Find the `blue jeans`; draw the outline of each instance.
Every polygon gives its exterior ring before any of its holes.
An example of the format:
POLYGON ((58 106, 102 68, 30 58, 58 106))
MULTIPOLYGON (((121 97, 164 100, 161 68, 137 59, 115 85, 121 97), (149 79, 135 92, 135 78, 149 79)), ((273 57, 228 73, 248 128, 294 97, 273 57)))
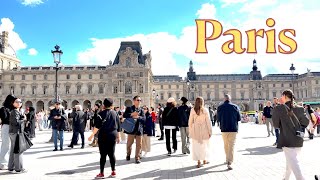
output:
POLYGON ((278 145, 278 141, 280 134, 280 129, 279 128, 275 128, 276 144, 277 143, 278 145))
POLYGON ((53 134, 54 148, 57 149, 57 143, 58 137, 59 134, 60 143, 60 149, 63 149, 64 135, 64 131, 59 131, 59 133, 58 135, 58 130, 57 129, 53 129, 53 134))

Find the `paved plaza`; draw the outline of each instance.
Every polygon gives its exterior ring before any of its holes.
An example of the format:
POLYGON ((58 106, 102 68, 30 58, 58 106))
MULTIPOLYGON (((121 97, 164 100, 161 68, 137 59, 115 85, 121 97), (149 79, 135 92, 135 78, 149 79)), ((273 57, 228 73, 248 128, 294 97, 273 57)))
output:
MULTIPOLYGON (((148 157, 142 159, 142 164, 134 164, 133 153, 130 162, 125 161, 126 149, 126 144, 120 144, 116 146, 116 152, 117 162, 116 166, 117 174, 117 179, 220 179, 236 180, 265 179, 272 180, 281 179, 285 169, 285 159, 282 150, 276 148, 271 145, 275 142, 275 137, 267 137, 266 126, 247 123, 240 125, 236 144, 234 170, 228 171, 226 165, 223 164, 225 159, 222 139, 220 131, 217 127, 214 127, 214 132, 211 141, 211 153, 210 163, 198 169, 196 167, 196 162, 192 160, 190 154, 189 156, 181 154, 180 141, 180 136, 177 153, 170 157, 166 155, 165 141, 158 141, 156 137, 152 138, 152 152, 148 154, 148 157)), ((51 134, 51 130, 37 132, 37 138, 34 139, 34 145, 31 149, 24 153, 24 165, 28 172, 24 174, 14 174, 7 171, 0 171, 0 179, 6 180, 13 179, 30 179, 34 180, 41 179, 93 179, 99 172, 99 153, 98 148, 92 148, 87 145, 85 149, 81 149, 77 145, 73 150, 67 147, 70 141, 72 133, 65 133, 65 150, 61 151, 53 152, 53 144, 47 142, 51 134)), ((314 174, 320 174, 320 137, 316 137, 313 141, 306 139, 302 153, 302 160, 303 171, 307 180, 313 179, 314 174)), ((105 171, 105 175, 109 175, 111 171, 107 160, 105 171)), ((86 138, 90 135, 86 132, 86 138)))

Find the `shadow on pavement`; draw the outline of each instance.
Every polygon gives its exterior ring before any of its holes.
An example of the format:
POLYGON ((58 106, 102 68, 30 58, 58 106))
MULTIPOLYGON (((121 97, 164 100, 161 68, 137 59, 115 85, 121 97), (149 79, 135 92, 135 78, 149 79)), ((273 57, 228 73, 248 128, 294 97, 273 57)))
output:
POLYGON ((275 147, 267 146, 262 146, 264 147, 247 148, 243 150, 239 150, 238 152, 249 152, 241 155, 268 155, 275 154, 283 151, 281 150, 283 149, 278 149, 275 147))
POLYGON ((268 137, 244 137, 241 139, 259 139, 262 138, 260 139, 266 138, 268 137))
MULTIPOLYGON (((58 154, 58 153, 62 151, 57 151, 56 150, 57 154, 46 156, 40 157, 38 159, 53 158, 57 157, 72 156, 82 155, 96 153, 94 152, 80 152, 69 154, 58 154)), ((67 149, 65 150, 69 150, 71 149, 67 149)))
MULTIPOLYGON (((100 168, 99 159, 99 157, 96 162, 94 162, 79 166, 79 168, 70 169, 66 169, 66 170, 48 173, 45 174, 48 175, 58 175, 63 173, 64 172, 69 171, 74 173, 72 174, 81 173, 97 170, 98 172, 100 168)), ((166 158, 169 158, 169 156, 164 155, 160 155, 158 156, 149 157, 143 158, 141 160, 142 162, 141 166, 145 162, 151 161, 162 160, 166 158)), ((124 160, 126 159, 117 160, 116 163, 116 167, 129 164, 130 163, 134 163, 134 158, 130 158, 132 159, 129 161, 124 160)), ((63 154, 59 156, 77 155, 82 155, 79 153, 74 153, 76 154, 63 154)), ((108 160, 107 160, 105 168, 110 168, 110 166, 108 160)), ((44 158, 54 157, 52 156, 48 156, 44 158)), ((85 153, 86 152, 82 152, 80 153, 85 153)))
POLYGON ((162 170, 158 169, 146 172, 141 174, 130 176, 126 178, 122 178, 126 180, 137 179, 150 178, 158 180, 161 179, 178 179, 191 178, 195 178, 196 176, 200 176, 204 174, 223 172, 229 171, 226 169, 214 171, 210 170, 213 168, 216 168, 225 164, 217 164, 219 165, 209 166, 211 165, 206 165, 207 167, 196 168, 196 166, 192 166, 181 168, 169 170, 162 170))

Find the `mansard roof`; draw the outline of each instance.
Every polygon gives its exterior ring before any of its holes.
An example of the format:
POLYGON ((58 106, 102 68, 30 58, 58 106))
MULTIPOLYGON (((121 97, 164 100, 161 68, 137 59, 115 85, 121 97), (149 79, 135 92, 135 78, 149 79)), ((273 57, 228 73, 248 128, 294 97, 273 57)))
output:
POLYGON ((124 41, 126 42, 121 42, 121 44, 117 54, 113 63, 113 65, 118 64, 119 64, 120 60, 119 62, 119 53, 124 50, 126 50, 127 47, 131 47, 134 50, 139 54, 138 59, 138 63, 141 64, 145 64, 145 60, 148 58, 142 53, 142 48, 140 42, 138 41, 124 41))
POLYGON ((201 75, 197 75, 198 80, 201 81, 220 81, 237 80, 250 80, 250 74, 205 74, 201 75))
POLYGON ((157 76, 153 76, 154 81, 161 82, 173 81, 178 82, 182 81, 182 77, 181 77, 177 75, 161 75, 157 76))

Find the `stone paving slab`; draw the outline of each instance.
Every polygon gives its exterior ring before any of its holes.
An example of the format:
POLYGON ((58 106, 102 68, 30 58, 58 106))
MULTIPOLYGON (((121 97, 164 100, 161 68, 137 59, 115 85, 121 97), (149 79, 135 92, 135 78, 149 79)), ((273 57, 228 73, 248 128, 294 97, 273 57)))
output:
MULTIPOLYGON (((129 162, 125 161, 126 151, 126 144, 118 144, 116 148, 117 166, 117 179, 211 179, 232 180, 281 179, 285 169, 285 159, 283 151, 272 146, 275 140, 274 136, 270 137, 266 137, 266 126, 247 123, 245 124, 240 124, 240 130, 236 141, 234 170, 228 171, 226 165, 223 164, 225 160, 222 137, 219 129, 215 126, 213 130, 214 133, 211 139, 211 152, 210 163, 200 168, 196 168, 196 162, 192 160, 191 156, 181 154, 181 149, 180 136, 178 136, 178 149, 177 153, 170 157, 166 156, 166 152, 165 141, 159 141, 153 136, 151 151, 147 157, 143 158, 141 164, 135 164, 133 153, 129 162)), ((94 179, 95 175, 99 173, 99 153, 98 148, 92 148, 87 145, 85 149, 81 149, 77 145, 73 150, 67 147, 71 140, 72 133, 65 133, 65 150, 61 151, 53 152, 53 144, 47 142, 51 134, 51 130, 40 131, 42 132, 37 131, 37 136, 33 141, 35 145, 24 154, 24 165, 28 172, 23 174, 14 174, 7 171, 0 171, 0 180, 21 179, 43 180, 50 179, 73 179, 82 180, 94 179)), ((301 161, 306 179, 313 179, 314 174, 320 174, 320 137, 315 137, 314 141, 306 139, 303 149, 301 161)), ((105 175, 109 175, 111 171, 108 159, 105 170, 105 175)), ((86 138, 91 134, 87 131, 85 134, 86 138)))

